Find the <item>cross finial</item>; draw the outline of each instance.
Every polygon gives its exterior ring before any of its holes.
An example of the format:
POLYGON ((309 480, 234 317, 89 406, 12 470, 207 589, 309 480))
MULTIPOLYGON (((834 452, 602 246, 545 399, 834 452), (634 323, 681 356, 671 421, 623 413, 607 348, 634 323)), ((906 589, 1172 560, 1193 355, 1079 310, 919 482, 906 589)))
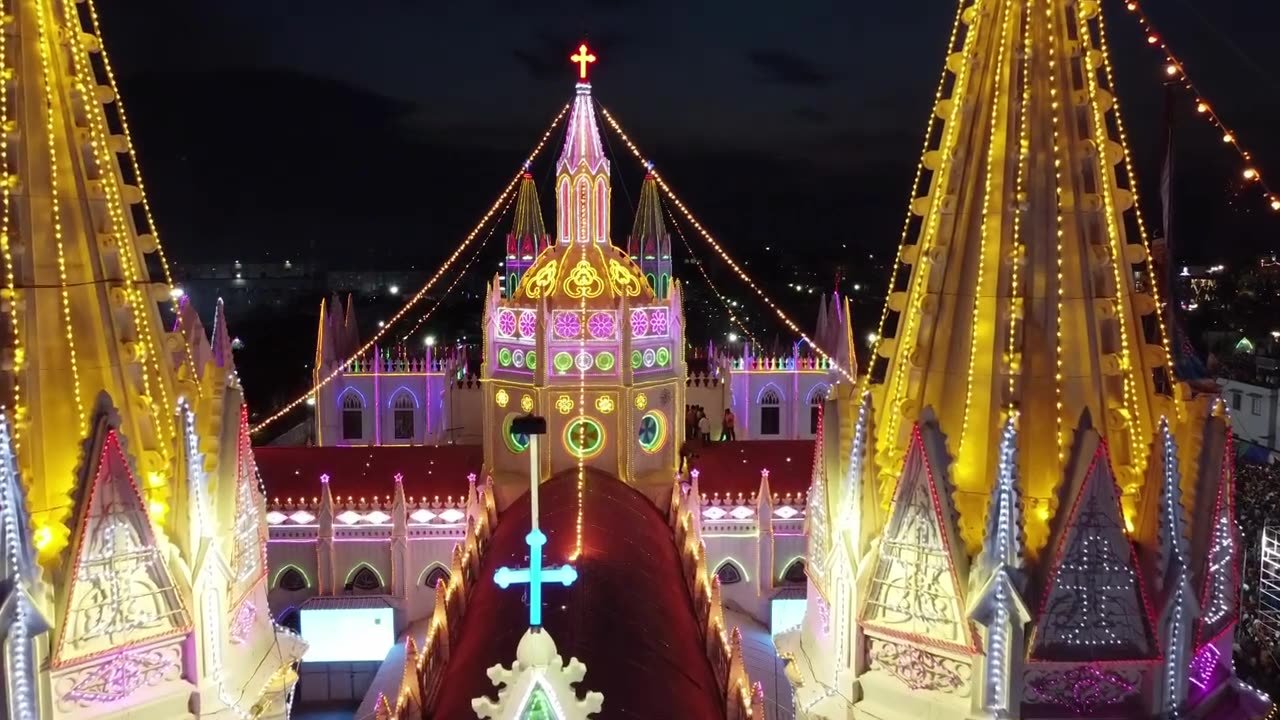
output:
POLYGON ((654 163, 650 160, 646 160, 644 164, 647 172, 652 173, 654 167, 654 163))
POLYGON ((595 55, 590 53, 586 44, 584 43, 580 45, 577 53, 571 56, 571 61, 579 65, 580 76, 580 80, 585 82, 587 80, 588 66, 590 63, 594 63, 597 59, 595 55))

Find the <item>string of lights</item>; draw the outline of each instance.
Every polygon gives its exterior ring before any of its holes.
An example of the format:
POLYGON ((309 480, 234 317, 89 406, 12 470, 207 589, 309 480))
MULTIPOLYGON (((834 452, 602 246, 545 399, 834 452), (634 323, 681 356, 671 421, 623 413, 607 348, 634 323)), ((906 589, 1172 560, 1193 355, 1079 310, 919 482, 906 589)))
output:
POLYGON ((683 233, 677 220, 670 208, 664 205, 663 210, 667 216, 676 234, 680 238, 688 253, 708 287, 719 300, 724 307, 730 322, 736 325, 753 346, 759 346, 758 342, 754 335, 733 309, 731 302, 720 291, 707 272, 705 264, 696 257, 691 245, 683 233))
POLYGON ((1244 180, 1258 186, 1264 199, 1272 211, 1280 211, 1280 196, 1268 185, 1255 165, 1253 155, 1241 142, 1238 135, 1220 116, 1188 74, 1186 64, 1175 54, 1163 35, 1156 28, 1138 0, 1128 0, 1125 4, 1126 9, 1134 16, 1145 34, 1146 44, 1163 55, 1165 63, 1164 72, 1168 81, 1182 87, 1195 98, 1197 114, 1203 116, 1207 122, 1222 133, 1222 142, 1236 151, 1242 162, 1241 174, 1244 180))
MULTIPOLYGON (((385 336, 391 328, 420 302, 470 245, 494 216, 513 196, 525 171, 524 162, 515 173, 505 188, 476 225, 466 236, 429 280, 375 333, 373 337, 358 348, 332 371, 313 386, 252 428, 251 433, 257 434, 307 400, 341 374, 349 363, 362 356, 385 336)), ((555 117, 528 157, 527 162, 532 162, 539 154, 556 128, 567 113, 570 107, 567 103, 555 117)))
MULTIPOLYGON (((765 303, 770 308, 786 327, 803 340, 820 356, 852 384, 856 379, 846 368, 808 336, 787 314, 727 252, 724 248, 698 220, 674 192, 655 168, 651 171, 658 186, 677 208, 684 217, 711 247, 765 303)), ((602 116, 637 159, 644 163, 646 159, 610 112, 601 104, 599 108, 602 116)))
POLYGON ((483 241, 479 244, 471 257, 463 266, 433 305, 414 323, 413 327, 401 336, 401 342, 407 341, 444 303, 452 291, 464 277, 466 277, 471 268, 480 257, 499 226, 502 220, 514 205, 516 195, 512 195, 502 210, 491 225, 489 231, 483 241))

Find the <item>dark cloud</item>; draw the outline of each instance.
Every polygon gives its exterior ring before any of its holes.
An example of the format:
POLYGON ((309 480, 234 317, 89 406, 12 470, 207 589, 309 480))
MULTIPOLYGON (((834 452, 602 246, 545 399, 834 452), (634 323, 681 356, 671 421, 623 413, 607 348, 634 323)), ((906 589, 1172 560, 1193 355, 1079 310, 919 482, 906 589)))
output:
POLYGON ((755 69, 760 79, 766 82, 808 88, 823 88, 831 85, 833 79, 832 75, 806 58, 787 51, 775 49, 753 49, 747 52, 747 60, 755 69))
POLYGON ((829 112, 812 107, 801 107, 793 110, 794 116, 799 119, 810 123, 824 125, 830 122, 831 115, 829 112))

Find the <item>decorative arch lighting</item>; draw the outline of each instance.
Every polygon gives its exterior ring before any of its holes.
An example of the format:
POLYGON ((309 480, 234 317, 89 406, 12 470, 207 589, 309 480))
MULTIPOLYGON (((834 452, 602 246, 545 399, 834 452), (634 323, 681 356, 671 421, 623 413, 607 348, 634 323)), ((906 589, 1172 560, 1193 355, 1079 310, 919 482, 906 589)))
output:
POLYGON ((655 410, 646 413, 642 416, 638 424, 638 441, 641 449, 647 453, 652 454, 659 452, 665 445, 668 434, 668 421, 662 412, 655 410))

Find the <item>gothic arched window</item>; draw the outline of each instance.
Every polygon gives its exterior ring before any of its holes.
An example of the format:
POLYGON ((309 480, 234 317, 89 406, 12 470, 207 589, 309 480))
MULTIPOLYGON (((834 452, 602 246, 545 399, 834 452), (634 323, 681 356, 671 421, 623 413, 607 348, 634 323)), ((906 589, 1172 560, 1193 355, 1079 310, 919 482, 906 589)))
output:
POLYGON ((829 389, 823 385, 819 385, 812 390, 809 397, 810 415, 810 434, 816 435, 818 431, 819 421, 824 403, 829 389))
POLYGON ((803 559, 796 559, 784 570, 782 578, 784 582, 798 584, 806 582, 807 576, 806 567, 803 559))
POLYGON ((292 592, 302 590, 307 588, 308 584, 307 580, 303 573, 295 567, 289 566, 284 569, 279 575, 276 582, 277 588, 292 592))
POLYGON ((736 584, 744 580, 744 574, 735 562, 731 560, 725 560, 717 569, 715 574, 722 586, 736 584))
POLYGON ((448 583, 450 576, 449 572, 442 565, 436 565, 427 573, 423 584, 427 587, 433 589, 441 582, 448 583))
POLYGON ((412 440, 414 436, 416 402, 407 390, 401 390, 392 400, 394 437, 397 440, 412 440))
POLYGON ((363 438, 363 416, 364 402, 362 397, 355 391, 351 391, 342 396, 342 439, 347 440, 358 440, 363 438))
POLYGON ((362 564, 349 578, 344 589, 358 593, 369 593, 380 592, 383 588, 382 578, 367 564, 362 564))
POLYGON ((759 400, 760 412, 760 435, 779 435, 781 431, 781 395, 775 388, 770 387, 761 393, 759 400))

